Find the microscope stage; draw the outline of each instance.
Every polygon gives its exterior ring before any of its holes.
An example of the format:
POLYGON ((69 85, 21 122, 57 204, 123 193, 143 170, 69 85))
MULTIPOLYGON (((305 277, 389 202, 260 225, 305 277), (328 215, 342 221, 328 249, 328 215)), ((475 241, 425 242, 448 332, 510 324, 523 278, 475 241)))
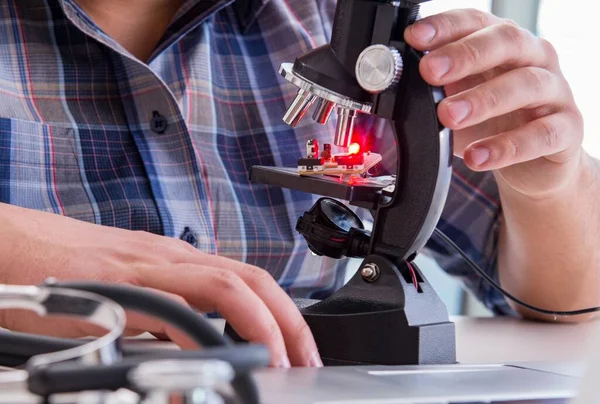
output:
POLYGON ((340 176, 316 175, 305 176, 299 174, 297 168, 288 168, 264 166, 254 166, 251 170, 251 183, 272 185, 284 188, 338 199, 347 201, 356 206, 371 209, 375 208, 383 194, 395 185, 395 180, 394 176, 385 176, 369 178, 365 178, 354 176, 347 176, 340 180, 340 176))

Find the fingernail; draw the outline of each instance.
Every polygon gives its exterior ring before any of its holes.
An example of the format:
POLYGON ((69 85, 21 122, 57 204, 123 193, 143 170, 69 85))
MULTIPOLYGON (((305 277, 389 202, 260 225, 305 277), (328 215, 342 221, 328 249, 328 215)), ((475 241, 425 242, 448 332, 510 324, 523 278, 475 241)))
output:
POLYGON ((484 147, 476 147, 472 149, 471 149, 470 153, 472 162, 477 166, 480 166, 484 164, 489 160, 490 156, 490 150, 484 147))
POLYGON ((320 368, 324 366, 322 361, 318 352, 314 352, 311 356, 310 358, 309 365, 311 367, 320 368))
POLYGON ((279 361, 277 365, 278 368, 291 368, 291 364, 289 359, 287 356, 283 356, 279 361))
POLYGON ((469 102, 465 101, 455 101, 447 104, 447 108, 450 115, 452 119, 455 123, 461 123, 467 118, 471 111, 471 106, 469 102))
POLYGON ((433 75, 439 80, 449 72, 451 68, 451 61, 449 57, 445 56, 433 56, 428 59, 428 66, 433 75))
POLYGON ((427 23, 417 22, 412 27, 412 33, 420 42, 425 43, 430 43, 434 38, 436 34, 435 28, 431 25, 427 23))

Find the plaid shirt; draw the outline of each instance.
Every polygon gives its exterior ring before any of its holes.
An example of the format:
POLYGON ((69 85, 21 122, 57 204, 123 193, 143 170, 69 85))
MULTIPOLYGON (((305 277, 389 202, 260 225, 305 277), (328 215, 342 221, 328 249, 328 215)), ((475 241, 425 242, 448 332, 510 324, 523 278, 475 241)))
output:
MULTIPOLYGON (((321 126, 307 119, 294 130, 281 119, 296 90, 277 75, 278 65, 328 41, 335 2, 295 0, 188 0, 183 4, 147 64, 139 61, 106 34, 71 0, 7 0, 0 5, 0 202, 46 211, 98 224, 183 238, 205 252, 225 256, 267 269, 292 296, 320 298, 326 296, 343 284, 343 262, 312 256, 295 229, 296 219, 314 203, 316 196, 248 182, 252 165, 294 166, 308 139, 331 140, 333 126, 321 126)), ((496 277, 496 240, 500 214, 498 192, 492 176, 472 173, 457 160, 449 199, 439 227, 491 274, 496 277)), ((487 306, 503 313, 506 305, 456 257, 433 239, 427 249, 447 272, 462 278, 487 306)))

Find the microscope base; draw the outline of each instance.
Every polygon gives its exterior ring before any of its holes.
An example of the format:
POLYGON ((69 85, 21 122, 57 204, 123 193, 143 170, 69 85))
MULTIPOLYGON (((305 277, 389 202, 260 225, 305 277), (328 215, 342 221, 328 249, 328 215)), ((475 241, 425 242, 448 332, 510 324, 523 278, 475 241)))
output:
MULTIPOLYGON (((418 291, 412 280, 408 265, 404 262, 397 266, 385 258, 377 255, 371 255, 364 260, 359 271, 349 282, 329 298, 319 301, 300 299, 296 301, 315 338, 322 360, 326 366, 365 365, 431 365, 456 363, 455 336, 455 326, 449 320, 446 307, 421 273, 417 266, 412 263, 418 284, 418 291), (371 281, 364 280, 362 273, 365 266, 375 267, 377 272, 376 279, 371 281)), ((236 341, 242 341, 228 324, 225 333, 236 341)))
POLYGON ((412 264, 418 281, 418 291, 415 287, 412 278, 403 272, 410 270, 405 262, 400 266, 401 270, 382 256, 373 255, 366 258, 357 274, 342 288, 328 299, 301 309, 303 315, 315 337, 323 362, 329 366, 352 365, 413 365, 452 364, 456 363, 455 345, 455 326, 449 320, 446 307, 422 275, 416 265, 412 264), (363 267, 375 264, 379 271, 378 278, 372 282, 366 281, 361 274, 363 267))
POLYGON ((322 361, 327 366, 386 365, 421 365, 456 364, 454 341, 455 333, 454 324, 450 322, 415 326, 407 326, 402 319, 402 311, 385 313, 381 315, 369 315, 365 318, 360 318, 360 315, 341 318, 333 316, 316 316, 308 315, 304 316, 312 331, 320 351, 322 361), (347 333, 341 331, 347 328, 354 329, 347 333), (357 329, 356 323, 363 328, 357 329))

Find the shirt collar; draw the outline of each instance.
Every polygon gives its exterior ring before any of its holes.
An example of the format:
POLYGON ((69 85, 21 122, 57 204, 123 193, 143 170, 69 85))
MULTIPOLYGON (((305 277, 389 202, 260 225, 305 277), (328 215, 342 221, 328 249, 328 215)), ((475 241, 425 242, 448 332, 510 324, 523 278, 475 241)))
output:
MULTIPOLYGON (((185 0, 182 6, 174 17, 173 21, 151 59, 182 35, 225 7, 231 6, 235 14, 241 31, 246 32, 256 20, 270 0, 185 0)), ((117 49, 123 53, 127 53, 122 47, 102 32, 84 13, 74 0, 58 0, 67 15, 80 29, 104 43, 117 49)))
MULTIPOLYGON (((176 21, 188 14, 190 14, 201 5, 216 12, 226 6, 233 2, 233 8, 239 23, 241 30, 245 31, 254 23, 266 4, 270 2, 270 0, 185 0, 182 6, 175 16, 174 20, 176 21), (205 3, 212 3, 212 5, 208 5, 205 3)), ((60 4, 67 3, 76 8, 78 8, 74 1, 75 0, 59 0, 60 4)))
POLYGON ((213 3, 211 9, 215 12, 228 5, 233 3, 232 7, 237 18, 241 31, 244 32, 252 25, 263 10, 265 5, 271 1, 269 0, 185 0, 179 11, 176 15, 174 20, 184 16, 199 5, 207 3, 213 3))
POLYGON ((266 5, 271 0, 236 0, 233 6, 241 29, 244 32, 253 24, 266 5))

